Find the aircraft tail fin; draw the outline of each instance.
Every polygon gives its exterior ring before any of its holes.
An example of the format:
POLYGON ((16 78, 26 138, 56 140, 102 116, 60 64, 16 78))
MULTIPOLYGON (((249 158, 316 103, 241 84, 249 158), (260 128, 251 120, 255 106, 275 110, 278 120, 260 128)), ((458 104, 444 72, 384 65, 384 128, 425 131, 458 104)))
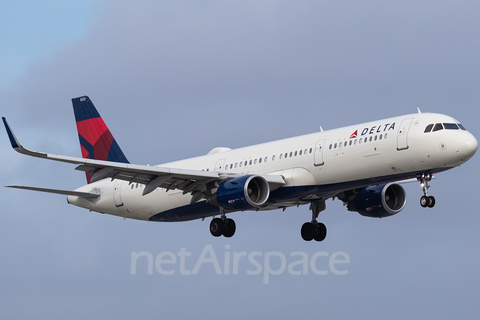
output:
MULTIPOLYGON (((127 159, 97 110, 88 96, 84 96, 72 99, 73 106, 80 143, 83 158, 124 163, 130 163, 127 159)), ((87 182, 90 183, 91 175, 87 173, 87 182)))

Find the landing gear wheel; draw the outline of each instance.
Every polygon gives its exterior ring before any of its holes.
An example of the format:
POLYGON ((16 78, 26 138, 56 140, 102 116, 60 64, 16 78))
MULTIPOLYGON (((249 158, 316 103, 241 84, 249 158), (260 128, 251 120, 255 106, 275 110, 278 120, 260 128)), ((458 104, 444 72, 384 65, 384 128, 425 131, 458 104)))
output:
POLYGON ((316 235, 314 236, 314 240, 319 242, 324 240, 326 238, 327 232, 326 226, 322 223, 318 223, 316 227, 316 235))
POLYGON ((236 225, 234 221, 235 220, 228 218, 230 219, 226 219, 225 224, 224 222, 225 228, 222 234, 226 237, 232 237, 235 233, 236 229, 236 225))
POLYGON ((430 186, 428 182, 432 180, 433 177, 431 173, 424 173, 422 174, 417 176, 417 179, 420 183, 423 190, 424 196, 421 197, 420 202, 421 206, 425 208, 427 207, 432 208, 435 206, 435 198, 432 196, 428 196, 428 190, 430 186))
POLYGON ((304 223, 301 229, 301 233, 303 240, 308 241, 309 241, 313 240, 316 234, 316 229, 314 224, 310 222, 305 222, 307 223, 304 223))
POLYGON ((433 196, 429 196, 428 199, 428 206, 429 208, 433 208, 435 205, 435 198, 433 196))
POLYGON ((225 228, 225 224, 223 220, 219 218, 213 218, 210 224, 210 231, 213 236, 217 237, 221 236, 224 232, 225 228))
POLYGON ((429 205, 430 201, 428 196, 422 196, 420 200, 420 202, 421 206, 425 208, 429 205))

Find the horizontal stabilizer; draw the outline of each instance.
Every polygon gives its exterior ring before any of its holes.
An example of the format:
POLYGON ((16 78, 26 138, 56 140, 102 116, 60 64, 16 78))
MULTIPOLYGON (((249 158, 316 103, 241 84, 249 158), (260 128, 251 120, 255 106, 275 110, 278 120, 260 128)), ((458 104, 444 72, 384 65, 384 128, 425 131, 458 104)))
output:
POLYGON ((7 186, 5 187, 12 188, 21 189, 35 191, 50 193, 56 194, 76 196, 86 198, 97 198, 101 195, 99 193, 89 192, 91 193, 86 192, 82 192, 65 190, 52 189, 42 188, 23 186, 7 186))

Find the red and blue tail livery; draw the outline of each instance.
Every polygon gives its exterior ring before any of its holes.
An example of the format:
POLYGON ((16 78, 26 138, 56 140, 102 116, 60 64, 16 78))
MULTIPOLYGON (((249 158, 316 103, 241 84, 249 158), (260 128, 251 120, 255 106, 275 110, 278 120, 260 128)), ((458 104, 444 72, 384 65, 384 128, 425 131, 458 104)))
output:
MULTIPOLYGON (((127 159, 92 102, 88 96, 85 96, 72 99, 78 134, 83 158, 88 159, 100 160, 124 163, 130 163, 127 159)), ((90 183, 91 176, 87 173, 87 181, 90 183)))

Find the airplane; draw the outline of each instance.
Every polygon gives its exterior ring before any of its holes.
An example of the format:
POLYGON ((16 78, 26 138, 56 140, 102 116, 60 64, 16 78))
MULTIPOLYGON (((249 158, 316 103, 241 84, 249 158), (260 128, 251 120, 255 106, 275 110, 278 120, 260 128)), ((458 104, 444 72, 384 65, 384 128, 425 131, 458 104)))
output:
POLYGON ((421 206, 432 208, 436 199, 428 194, 429 183, 434 175, 461 165, 474 156, 478 147, 477 140, 461 123, 447 115, 421 112, 365 123, 234 149, 219 147, 213 149, 206 155, 154 166, 130 164, 88 95, 72 99, 81 148, 82 158, 31 151, 22 146, 6 120, 2 118, 13 149, 22 154, 76 165, 76 170, 86 172, 87 184, 73 191, 23 186, 6 186, 8 187, 66 195, 69 204, 94 211, 131 219, 168 222, 212 218, 209 232, 214 236, 232 237, 236 230, 235 221, 225 216, 234 212, 273 210, 308 204, 313 218, 301 226, 301 236, 306 241, 323 241, 327 234, 326 226, 317 220, 320 212, 326 209, 326 200, 336 198, 342 201, 347 209, 367 217, 381 218, 397 214, 405 207, 407 199, 402 182, 420 181, 423 192, 420 201, 421 206))

